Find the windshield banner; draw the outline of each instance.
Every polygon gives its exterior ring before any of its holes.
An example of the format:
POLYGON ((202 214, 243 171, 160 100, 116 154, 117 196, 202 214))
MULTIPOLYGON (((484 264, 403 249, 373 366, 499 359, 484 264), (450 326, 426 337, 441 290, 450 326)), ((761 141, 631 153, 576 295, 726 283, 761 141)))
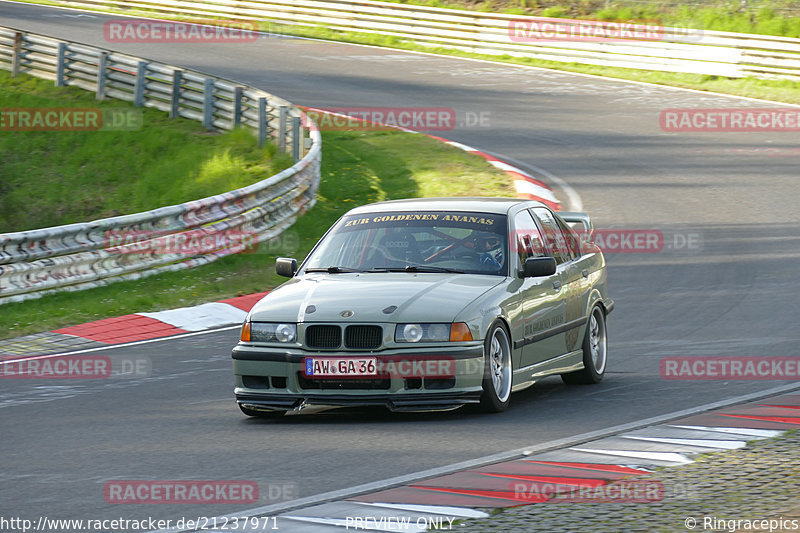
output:
POLYGON ((423 213, 372 213, 360 215, 351 215, 343 218, 337 230, 344 230, 395 227, 417 226, 434 227, 451 227, 489 231, 502 232, 505 227, 505 217, 501 215, 496 215, 484 213, 456 212, 427 212, 423 213))

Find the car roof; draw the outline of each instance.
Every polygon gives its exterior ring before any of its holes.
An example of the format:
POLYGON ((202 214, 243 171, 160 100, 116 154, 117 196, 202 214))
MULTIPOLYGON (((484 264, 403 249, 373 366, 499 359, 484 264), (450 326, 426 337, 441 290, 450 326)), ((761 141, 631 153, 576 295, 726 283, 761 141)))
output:
POLYGON ((541 202, 516 198, 488 197, 444 197, 442 198, 417 198, 387 201, 364 205, 351 210, 346 214, 356 214, 380 212, 407 211, 457 211, 502 214, 508 213, 512 207, 519 205, 530 207, 545 206, 541 202))

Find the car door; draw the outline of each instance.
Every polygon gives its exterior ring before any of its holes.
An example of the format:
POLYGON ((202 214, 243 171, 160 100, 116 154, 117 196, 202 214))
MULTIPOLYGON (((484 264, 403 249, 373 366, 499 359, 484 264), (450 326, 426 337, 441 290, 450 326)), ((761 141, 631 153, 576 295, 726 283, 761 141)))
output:
POLYGON ((576 235, 546 207, 537 207, 532 209, 534 215, 541 226, 546 248, 557 261, 557 273, 562 284, 562 289, 560 295, 565 311, 561 341, 560 351, 557 355, 570 352, 580 348, 579 339, 585 323, 585 301, 588 283, 587 277, 588 273, 580 261, 580 243, 576 235))
MULTIPOLYGON (((547 360, 563 353, 564 341, 564 333, 558 331, 565 319, 565 303, 562 297, 562 274, 557 273, 551 276, 523 278, 521 282, 519 293, 522 304, 522 324, 517 330, 514 339, 515 347, 523 347, 519 368, 524 368, 547 360)), ((516 251, 516 272, 520 271, 525 260, 530 257, 542 257, 547 255, 541 232, 532 215, 528 210, 522 210, 515 215, 513 222, 512 243, 516 251)))

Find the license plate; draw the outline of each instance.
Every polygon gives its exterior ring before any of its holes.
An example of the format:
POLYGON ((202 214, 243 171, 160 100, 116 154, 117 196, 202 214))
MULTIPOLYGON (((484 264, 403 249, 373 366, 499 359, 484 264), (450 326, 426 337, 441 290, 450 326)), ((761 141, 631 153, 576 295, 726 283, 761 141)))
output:
POLYGON ((305 376, 319 378, 362 376, 373 376, 377 375, 376 358, 372 357, 351 357, 345 358, 325 357, 305 358, 305 376))

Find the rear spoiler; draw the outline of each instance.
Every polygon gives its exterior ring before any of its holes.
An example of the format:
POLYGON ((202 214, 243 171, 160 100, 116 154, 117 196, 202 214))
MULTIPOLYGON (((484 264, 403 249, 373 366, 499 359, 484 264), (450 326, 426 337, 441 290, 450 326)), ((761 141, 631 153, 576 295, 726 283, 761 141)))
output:
POLYGON ((593 227, 591 219, 588 214, 581 212, 558 212, 558 214, 562 219, 573 227, 578 224, 584 226, 577 231, 582 236, 584 241, 590 241, 593 233, 593 227))

